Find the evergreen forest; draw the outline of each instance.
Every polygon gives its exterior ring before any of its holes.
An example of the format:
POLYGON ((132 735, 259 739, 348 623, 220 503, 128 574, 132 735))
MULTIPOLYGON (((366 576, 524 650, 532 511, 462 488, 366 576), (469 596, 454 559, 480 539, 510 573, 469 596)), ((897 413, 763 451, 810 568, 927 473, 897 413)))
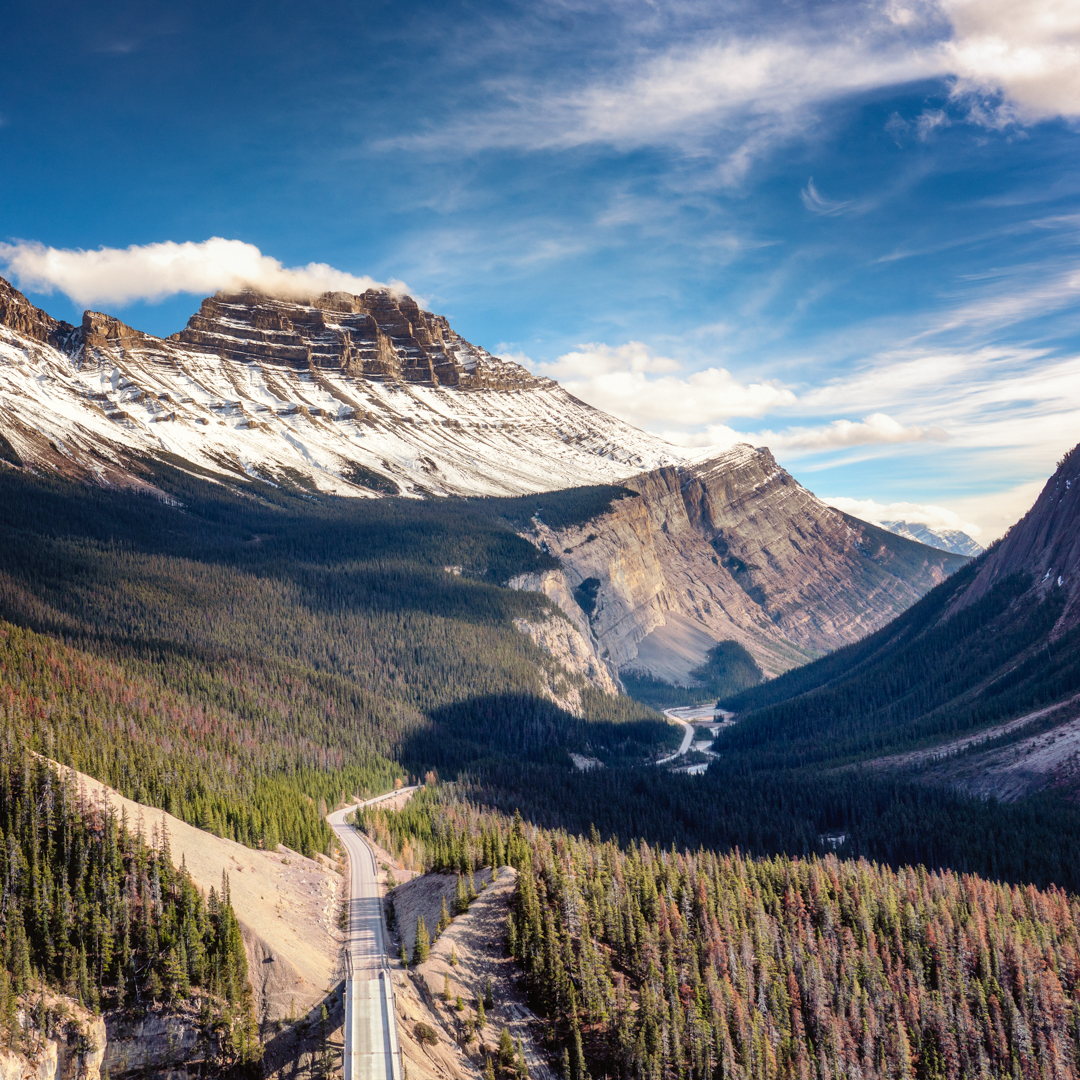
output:
POLYGON ((204 898, 184 866, 174 867, 167 831, 154 826, 150 843, 109 806, 93 803, 51 764, 6 740, 0 762, 0 880, 3 884, 3 963, 0 967, 0 1037, 7 1048, 20 1049, 24 1029, 18 1014, 24 1003, 32 1002, 36 1028, 45 1030, 43 987, 56 989, 91 1010, 117 1006, 144 1012, 153 1001, 196 1007, 209 1061, 244 1074, 256 1068, 261 1055, 247 961, 226 878, 204 898))
POLYGON ((1077 894, 1080 888, 1080 808, 1059 791, 1002 804, 929 785, 916 773, 878 769, 874 759, 991 725, 1080 690, 1076 632, 1046 647, 1058 600, 1037 601, 1020 575, 1005 580, 954 619, 942 617, 975 570, 965 566, 883 631, 769 683, 742 648, 721 642, 697 675, 739 722, 718 735, 708 773, 690 777, 651 764, 680 740, 656 708, 674 704, 663 685, 628 678, 633 696, 606 697, 579 679, 580 716, 557 706, 545 691, 554 663, 513 623, 562 617, 545 597, 504 587, 513 576, 558 565, 517 534, 536 514, 555 528, 584 522, 633 490, 606 486, 518 499, 342 500, 256 480, 222 483, 158 460, 142 464, 153 492, 117 491, 0 468, 0 706, 4 975, 0 976, 0 1026, 14 1039, 13 1009, 45 984, 91 1007, 195 1000, 224 1057, 246 1069, 256 1055, 228 885, 204 899, 169 861, 167 838, 139 839, 104 808, 87 807, 48 762, 82 770, 136 800, 253 847, 286 846, 307 855, 330 850, 327 810, 417 776, 446 779, 398 813, 371 813, 363 825, 420 869, 469 869, 508 862, 522 874, 507 938, 569 1080, 610 1077, 1074 1075, 1077 1044, 1077 894), (570 765, 569 751, 598 759, 605 767, 583 774, 570 765))
POLYGON ((368 833, 418 868, 466 874, 503 860, 519 872, 503 945, 520 965, 531 1005, 547 1022, 545 1040, 568 1080, 596 1077, 775 1078, 1075 1077, 1080 1059, 1080 899, 1060 889, 993 883, 979 876, 826 857, 749 857, 737 851, 680 851, 637 842, 625 844, 527 825, 522 819, 480 809, 445 788, 426 792, 401 812, 370 808, 361 819, 368 833))

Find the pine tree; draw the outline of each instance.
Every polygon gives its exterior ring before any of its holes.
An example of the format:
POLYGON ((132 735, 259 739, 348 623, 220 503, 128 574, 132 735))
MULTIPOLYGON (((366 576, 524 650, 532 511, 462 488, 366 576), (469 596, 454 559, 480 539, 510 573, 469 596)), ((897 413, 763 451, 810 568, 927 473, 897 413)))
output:
POLYGON ((514 1045, 512 1037, 508 1029, 504 1027, 500 1035, 498 1055, 500 1066, 509 1067, 513 1065, 514 1059, 514 1045))
POLYGON ((430 952, 430 940, 423 916, 418 914, 416 925, 415 936, 412 957, 412 966, 423 963, 428 959, 430 952))

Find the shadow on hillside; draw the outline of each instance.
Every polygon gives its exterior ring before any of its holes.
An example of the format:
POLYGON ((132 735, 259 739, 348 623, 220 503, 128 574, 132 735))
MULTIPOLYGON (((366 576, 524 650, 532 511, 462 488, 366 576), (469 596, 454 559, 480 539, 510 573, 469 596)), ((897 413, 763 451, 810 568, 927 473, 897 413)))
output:
MULTIPOLYGON (((519 762, 570 767, 569 751, 599 758, 610 765, 643 763, 679 739, 674 728, 663 720, 636 718, 621 720, 601 715, 576 716, 538 694, 508 693, 474 696, 430 711, 429 724, 405 736, 400 748, 400 759, 419 768, 435 767, 450 772, 461 768, 495 764, 509 757, 519 762)), ((621 702, 606 698, 598 703, 595 711, 608 710, 617 716, 621 702)))

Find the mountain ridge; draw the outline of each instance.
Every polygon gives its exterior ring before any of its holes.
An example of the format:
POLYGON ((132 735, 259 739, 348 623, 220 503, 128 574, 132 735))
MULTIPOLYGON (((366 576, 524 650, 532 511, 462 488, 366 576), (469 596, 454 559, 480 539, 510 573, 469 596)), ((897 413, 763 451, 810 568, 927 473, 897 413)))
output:
POLYGON ((371 289, 360 296, 331 292, 299 302, 246 292, 206 298, 181 332, 158 339, 103 313, 87 311, 78 327, 54 319, 0 281, 0 459, 80 480, 153 488, 155 460, 242 489, 259 480, 314 496, 519 496, 598 485, 635 484, 644 497, 616 503, 594 523, 560 532, 538 520, 517 526, 519 533, 563 562, 560 606, 584 635, 580 647, 557 646, 564 659, 591 644, 595 655, 582 661, 602 681, 624 665, 673 683, 684 683, 720 640, 737 640, 774 674, 877 628, 959 565, 958 557, 923 547, 912 560, 870 526, 829 508, 781 469, 767 449, 742 444, 723 450, 685 451, 582 402, 559 386, 462 339, 444 318, 421 310, 413 299, 371 289), (585 614, 572 592, 595 579, 594 611, 585 614), (593 532, 603 539, 587 551, 593 532))

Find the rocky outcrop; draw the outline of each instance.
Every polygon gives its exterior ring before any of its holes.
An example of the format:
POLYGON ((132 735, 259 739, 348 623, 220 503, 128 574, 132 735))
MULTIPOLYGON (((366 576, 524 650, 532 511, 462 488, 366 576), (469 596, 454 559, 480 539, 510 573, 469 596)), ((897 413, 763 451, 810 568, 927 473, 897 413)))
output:
POLYGON ((561 615, 554 614, 543 620, 516 618, 513 623, 517 629, 531 638, 536 645, 556 660, 557 668, 540 672, 545 678, 544 691, 555 703, 575 715, 582 715, 582 702, 579 689, 563 672, 578 676, 593 687, 610 696, 617 696, 619 688, 606 664, 598 658, 593 644, 561 615))
POLYGON ((396 380, 432 386, 508 389, 538 386, 544 383, 515 363, 501 360, 472 345, 455 333, 445 318, 421 310, 414 299, 380 290, 370 290, 358 296, 343 292, 328 293, 305 302, 276 299, 250 292, 204 299, 199 311, 171 341, 209 351, 238 362, 269 361, 299 370, 316 369, 340 371, 352 377, 396 380))
POLYGON ((626 481, 637 497, 618 500, 599 518, 555 532, 536 517, 529 535, 534 542, 559 558, 575 603, 551 595, 573 619, 578 611, 586 616, 602 656, 621 669, 642 670, 671 682, 685 681, 717 640, 736 640, 745 646, 767 673, 774 674, 861 637, 884 624, 966 560, 888 534, 826 506, 777 465, 769 451, 743 446, 696 466, 662 468, 626 481))
POLYGON ((34 306, 17 290, 4 279, 0 277, 0 325, 30 340, 47 344, 59 349, 70 347, 77 329, 70 324, 56 319, 34 306))
POLYGON ((121 1014, 110 1015, 108 1026, 108 1041, 104 1051, 103 1069, 107 1069, 109 1077, 161 1073, 186 1075, 189 1067, 215 1060, 215 1048, 201 1028, 195 1016, 182 1013, 151 1011, 139 1018, 121 1014))
POLYGON ((64 1001, 64 1012, 74 1017, 62 1025, 63 1030, 46 1036, 30 1027, 24 1029, 23 1049, 18 1052, 8 1049, 0 1051, 0 1080, 100 1080, 107 1041, 106 1024, 103 1019, 87 1013, 74 1002, 64 1001))

